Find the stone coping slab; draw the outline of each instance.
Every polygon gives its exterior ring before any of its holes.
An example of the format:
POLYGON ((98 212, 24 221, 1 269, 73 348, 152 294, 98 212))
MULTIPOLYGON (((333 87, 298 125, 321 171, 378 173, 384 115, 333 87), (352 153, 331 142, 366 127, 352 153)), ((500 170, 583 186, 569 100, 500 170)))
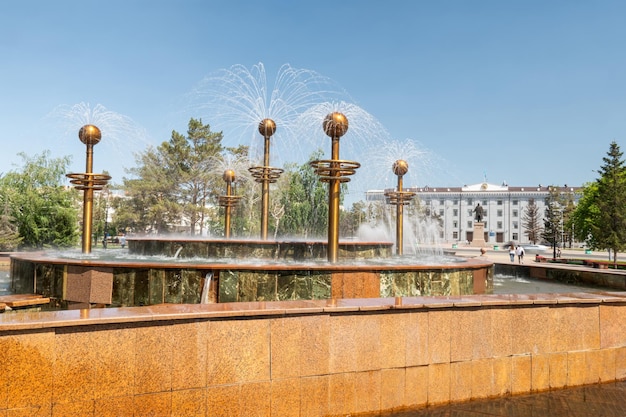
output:
POLYGON ((332 313, 336 314, 381 311, 415 310, 479 308, 484 307, 513 307, 539 305, 578 305, 626 303, 626 292, 611 292, 599 291, 591 293, 574 293, 552 294, 453 296, 344 299, 227 303, 213 304, 163 304, 143 307, 105 308, 35 312, 20 312, 0 314, 0 331, 10 331, 120 323, 152 322, 174 320, 215 319, 242 317, 240 318, 332 313))

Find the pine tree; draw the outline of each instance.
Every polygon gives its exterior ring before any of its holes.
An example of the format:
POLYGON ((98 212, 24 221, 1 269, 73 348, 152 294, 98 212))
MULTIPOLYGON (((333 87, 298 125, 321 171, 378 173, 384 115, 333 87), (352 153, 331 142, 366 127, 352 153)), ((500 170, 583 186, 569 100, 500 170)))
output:
POLYGON ((543 230, 540 223, 539 209, 536 204, 534 199, 530 199, 526 208, 524 212, 523 219, 523 224, 525 231, 526 236, 531 243, 536 244, 540 237, 543 230))
POLYGON ((597 188, 596 203, 597 209, 597 216, 594 220, 591 231, 598 246, 612 252, 615 266, 617 262, 617 252, 626 248, 626 170, 624 166, 623 154, 617 143, 613 141, 607 154, 603 159, 604 164, 598 171, 600 178, 596 180, 597 188))

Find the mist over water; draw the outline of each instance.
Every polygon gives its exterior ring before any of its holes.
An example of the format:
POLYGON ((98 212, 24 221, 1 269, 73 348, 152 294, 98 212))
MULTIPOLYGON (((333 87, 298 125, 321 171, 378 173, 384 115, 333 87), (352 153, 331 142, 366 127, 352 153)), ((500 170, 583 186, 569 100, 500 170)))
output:
POLYGON ((10 280, 10 276, 8 268, 5 270, 0 270, 0 296, 5 295, 11 294, 10 289, 11 282, 10 280))
MULTIPOLYGON (((52 137, 59 139, 63 153, 73 156, 72 172, 83 172, 85 165, 84 155, 85 145, 81 143, 78 137, 78 133, 81 127, 88 124, 92 124, 98 127, 102 134, 102 140, 95 146, 94 155, 94 172, 108 171, 114 169, 122 173, 124 169, 135 167, 135 154, 146 150, 151 144, 151 140, 145 128, 139 125, 129 117, 110 110, 100 104, 92 105, 82 102, 71 105, 61 105, 52 110, 47 117, 53 127, 52 137), (102 156, 105 149, 111 151, 106 153, 110 157, 106 159, 102 156)), ((121 183, 122 178, 118 176, 113 178, 114 182, 121 183)))

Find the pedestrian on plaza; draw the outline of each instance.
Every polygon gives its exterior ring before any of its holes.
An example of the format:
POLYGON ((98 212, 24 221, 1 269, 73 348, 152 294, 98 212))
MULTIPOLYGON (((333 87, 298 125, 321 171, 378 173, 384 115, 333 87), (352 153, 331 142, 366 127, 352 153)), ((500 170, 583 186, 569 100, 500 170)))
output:
POLYGON ((524 247, 518 246, 516 250, 516 251, 518 258, 518 262, 521 264, 523 264, 524 254, 525 252, 523 248, 524 247))
POLYGON ((515 252, 515 247, 512 243, 509 248, 509 254, 511 263, 512 262, 514 262, 515 258, 516 250, 515 252))

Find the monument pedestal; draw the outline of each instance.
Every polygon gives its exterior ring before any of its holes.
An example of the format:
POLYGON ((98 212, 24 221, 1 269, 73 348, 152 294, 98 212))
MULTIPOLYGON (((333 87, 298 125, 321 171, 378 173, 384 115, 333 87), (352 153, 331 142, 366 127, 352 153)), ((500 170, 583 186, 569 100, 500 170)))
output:
POLYGON ((473 239, 470 245, 470 246, 475 247, 482 247, 486 246, 486 243, 484 239, 484 223, 482 222, 474 222, 473 231, 473 239))

